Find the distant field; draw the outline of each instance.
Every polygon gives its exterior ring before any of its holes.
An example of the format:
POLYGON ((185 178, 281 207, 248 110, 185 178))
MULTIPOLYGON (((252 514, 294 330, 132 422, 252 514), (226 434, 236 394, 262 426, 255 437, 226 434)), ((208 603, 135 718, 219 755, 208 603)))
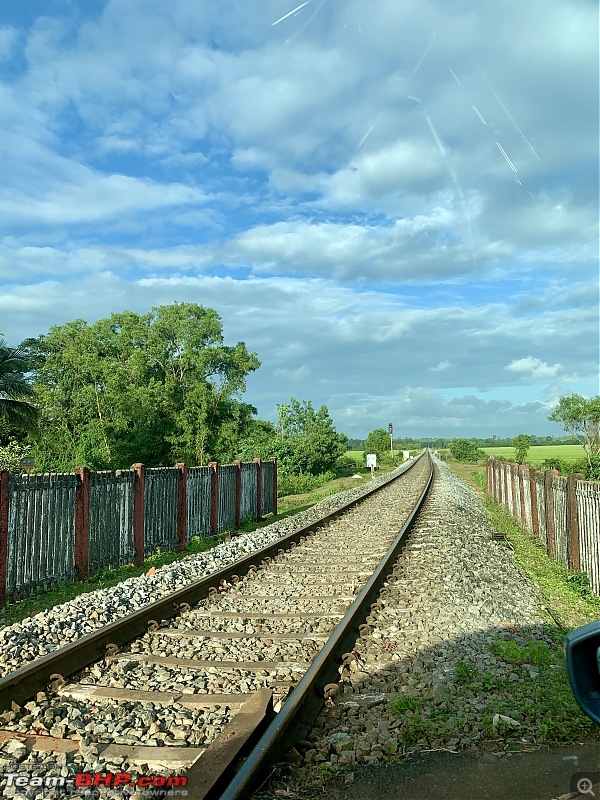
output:
MULTIPOLYGON (((580 445, 550 445, 548 446, 532 446, 529 451, 526 461, 532 464, 541 464, 545 459, 554 458, 558 458, 565 461, 577 461, 585 458, 585 453, 583 449, 580 445)), ((488 455, 500 456, 505 458, 514 459, 514 448, 510 447, 497 447, 495 448, 487 447, 482 449, 488 455)))

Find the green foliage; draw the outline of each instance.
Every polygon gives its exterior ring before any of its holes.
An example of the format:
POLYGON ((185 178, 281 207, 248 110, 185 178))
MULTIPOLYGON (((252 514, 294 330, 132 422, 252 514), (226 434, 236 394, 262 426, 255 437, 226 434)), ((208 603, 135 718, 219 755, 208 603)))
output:
POLYGON ((548 419, 562 424, 564 429, 576 437, 585 450, 590 466, 592 458, 600 456, 600 396, 586 398, 578 394, 560 397, 558 404, 548 419))
POLYGON ((513 640, 505 640, 501 639, 490 643, 487 647, 492 652, 500 658, 509 663, 520 664, 529 664, 541 666, 549 664, 552 659, 551 653, 548 646, 545 642, 537 640, 530 640, 525 644, 521 645, 513 640))
POLYGON ((24 342, 30 355, 35 393, 41 416, 40 433, 35 445, 36 462, 42 470, 69 469, 79 464, 93 468, 123 468, 140 461, 150 466, 183 461, 189 464, 201 464, 213 458, 232 460, 241 431, 255 409, 237 401, 244 389, 246 375, 261 365, 255 354, 249 353, 242 341, 231 347, 223 345, 221 320, 215 311, 189 302, 159 307, 142 316, 126 311, 90 324, 81 319, 51 328, 48 334, 24 342))
POLYGON ((301 474, 297 475, 287 474, 278 475, 278 496, 284 496, 305 493, 322 486, 336 477, 335 472, 329 471, 319 475, 301 474))
POLYGON ((470 475, 474 483, 482 489, 486 489, 486 477, 485 473, 478 472, 474 471, 470 471, 470 475))
POLYGON ((316 412, 310 401, 299 401, 292 397, 289 403, 277 404, 279 419, 277 427, 278 436, 270 448, 270 456, 277 457, 281 473, 288 476, 320 475, 334 469, 338 458, 345 453, 347 437, 343 434, 337 434, 327 408, 324 404, 316 412))
POLYGON ((566 582, 582 597, 592 596, 591 588, 589 576, 584 572, 576 572, 566 575, 566 582))
POLYGON ((22 471, 21 464, 21 459, 30 455, 31 446, 20 443, 16 441, 11 441, 5 446, 0 448, 0 470, 7 470, 13 473, 17 473, 22 471))
POLYGON ((266 459, 274 457, 274 447, 276 440, 276 430, 274 425, 270 422, 261 420, 249 419, 244 427, 242 435, 238 443, 237 452, 237 457, 243 461, 248 461, 256 457, 260 457, 266 459))
POLYGON ((452 439, 449 445, 449 450, 452 457, 456 460, 463 463, 476 463, 484 454, 473 440, 462 438, 452 439))
POLYGON ((376 453, 378 463, 389 463, 391 459, 390 436, 389 432, 382 428, 378 428, 370 432, 365 442, 364 456, 366 461, 366 455, 372 453, 376 453))
POLYGON ((470 662, 463 660, 458 660, 455 666, 454 679, 456 683, 466 684, 470 684, 474 678, 478 675, 478 671, 470 662))
POLYGON ((569 461, 555 457, 549 458, 544 460, 541 466, 542 470, 554 469, 558 470, 561 476, 566 476, 577 473, 582 474, 587 481, 596 481, 600 480, 600 456, 592 456, 589 460, 569 461))
POLYGON ((517 463, 522 464, 525 462, 532 442, 532 437, 525 434, 520 434, 511 441, 515 451, 515 459, 517 463))
POLYGON ((12 348, 7 345, 4 339, 0 337, 0 424, 5 428, 15 428, 34 431, 37 418, 37 411, 32 402, 34 398, 34 392, 29 382, 24 375, 30 370, 26 352, 21 348, 12 348))
POLYGON ((600 481, 600 456, 596 455, 590 457, 589 462, 586 466, 584 473, 587 480, 594 481, 600 481))

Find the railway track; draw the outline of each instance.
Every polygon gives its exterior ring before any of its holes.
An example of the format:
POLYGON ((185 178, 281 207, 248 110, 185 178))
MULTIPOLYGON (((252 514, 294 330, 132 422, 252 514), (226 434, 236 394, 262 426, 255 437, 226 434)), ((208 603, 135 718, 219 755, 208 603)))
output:
POLYGON ((0 679, 0 745, 10 739, 16 772, 54 779, 55 797, 83 796, 95 787, 104 796, 175 796, 185 786, 188 798, 247 798, 267 766, 297 740, 304 738, 322 705, 339 690, 338 681, 353 663, 352 648, 358 636, 368 636, 377 611, 377 594, 390 575, 412 521, 427 493, 433 474, 431 460, 427 454, 406 465, 402 473, 361 499, 224 569, 44 657, 0 679))

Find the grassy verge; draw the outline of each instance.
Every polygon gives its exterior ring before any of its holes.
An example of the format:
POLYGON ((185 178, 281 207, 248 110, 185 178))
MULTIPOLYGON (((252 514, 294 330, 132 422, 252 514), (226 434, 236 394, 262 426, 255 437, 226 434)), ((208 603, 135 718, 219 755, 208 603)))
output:
POLYGON ((528 532, 524 532, 510 514, 491 498, 485 495, 485 467, 477 464, 469 465, 448 461, 448 466, 474 489, 484 496, 484 504, 493 529, 505 536, 509 547, 513 550, 515 563, 524 574, 537 584, 543 604, 551 613, 561 621, 562 627, 569 629, 582 625, 600 618, 600 599, 593 596, 583 573, 570 573, 566 567, 549 559, 544 548, 528 532))
MULTIPOLYGON (((40 592, 31 597, 8 605, 0 611, 0 628, 22 620, 42 610, 46 610, 71 600, 80 595, 113 586, 131 577, 142 575, 152 568, 157 568, 211 548, 225 540, 225 533, 213 537, 194 537, 186 549, 178 553, 166 552, 156 554, 146 559, 141 567, 126 565, 114 570, 106 570, 83 581, 72 583, 63 583, 40 592)), ((278 499, 278 512, 276 516, 270 515, 258 522, 249 521, 240 527, 239 532, 244 533, 256 530, 272 523, 303 511, 328 496, 365 483, 370 480, 370 472, 362 469, 360 479, 349 477, 337 478, 309 492, 296 495, 285 496, 278 499)), ((383 468, 376 475, 383 475, 389 469, 383 468)))
POLYGON ((504 672, 481 671, 468 660, 457 660, 450 686, 434 695, 400 695, 392 706, 401 721, 398 731, 398 743, 406 748, 426 746, 459 749, 488 748, 518 751, 536 746, 587 741, 600 741, 600 729, 579 710, 571 693, 562 656, 562 631, 543 631, 546 641, 526 639, 517 641, 498 638, 487 646, 505 668, 504 672))
MULTIPOLYGON (((394 707, 402 720, 401 741, 406 746, 444 740, 454 747, 463 735, 474 737, 473 743, 492 742, 499 748, 518 749, 532 745, 600 740, 600 729, 579 710, 573 698, 568 681, 562 648, 565 631, 600 618, 600 600, 591 593, 586 577, 550 560, 542 546, 493 500, 486 496, 484 502, 492 527, 506 537, 506 546, 512 550, 515 564, 538 587, 541 609, 548 612, 548 623, 543 626, 543 641, 522 636, 518 641, 499 638, 487 646, 502 663, 511 665, 511 672, 502 676, 480 672, 468 661, 457 662, 452 688, 436 698, 400 697, 394 707), (478 723, 474 728, 472 717, 464 713, 476 695, 478 723)), ((451 469, 480 493, 485 487, 485 469, 479 465, 465 465, 448 462, 451 469)))

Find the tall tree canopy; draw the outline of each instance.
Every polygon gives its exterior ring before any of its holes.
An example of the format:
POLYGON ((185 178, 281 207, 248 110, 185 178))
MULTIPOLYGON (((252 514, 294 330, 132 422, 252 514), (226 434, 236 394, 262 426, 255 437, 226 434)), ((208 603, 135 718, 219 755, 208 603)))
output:
POLYGON ((34 392, 31 385, 24 374, 30 370, 25 350, 21 348, 12 348, 7 345, 4 339, 0 337, 0 433, 6 433, 14 429, 31 430, 35 428, 37 413, 35 406, 31 402, 34 398, 34 392))
POLYGON ((590 467, 593 459, 597 459, 600 454, 600 396, 593 397, 588 399, 578 394, 560 397, 558 404, 548 419, 562 424, 564 429, 576 437, 583 447, 590 467))
POLYGON ((232 458, 234 442, 240 430, 255 409, 239 401, 247 375, 261 365, 255 353, 249 353, 243 341, 232 347, 223 344, 221 319, 216 311, 191 303, 173 303, 140 315, 127 311, 116 313, 91 325, 81 319, 50 329, 49 333, 23 343, 30 355, 36 399, 40 409, 42 428, 36 444, 37 464, 45 469, 69 469, 79 463, 94 468, 122 468, 139 461, 153 466, 181 460, 191 464, 203 464, 210 458, 232 458))

